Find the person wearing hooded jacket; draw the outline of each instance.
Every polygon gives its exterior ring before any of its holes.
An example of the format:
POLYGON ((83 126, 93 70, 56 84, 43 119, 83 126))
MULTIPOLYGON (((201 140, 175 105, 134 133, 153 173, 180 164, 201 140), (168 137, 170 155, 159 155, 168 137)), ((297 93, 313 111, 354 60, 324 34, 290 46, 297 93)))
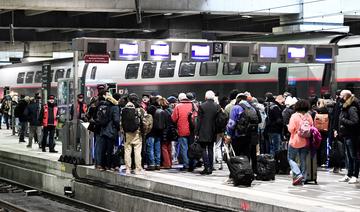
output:
POLYGON ((339 132, 335 131, 335 137, 339 135, 344 141, 346 155, 348 163, 348 171, 347 175, 340 179, 339 182, 347 182, 350 184, 358 183, 359 167, 359 160, 357 154, 358 141, 359 121, 359 102, 357 98, 348 90, 342 90, 340 94, 341 101, 343 104, 339 118, 339 132))
POLYGON ((111 96, 112 95, 108 93, 105 97, 105 102, 100 103, 107 105, 107 106, 109 110, 109 121, 107 125, 105 126, 101 126, 100 131, 100 140, 97 141, 99 144, 98 150, 100 154, 99 159, 100 159, 99 164, 103 169, 110 169, 112 166, 112 161, 111 161, 113 149, 114 149, 114 143, 118 135, 118 131, 120 130, 120 114, 118 105, 118 101, 111 96))

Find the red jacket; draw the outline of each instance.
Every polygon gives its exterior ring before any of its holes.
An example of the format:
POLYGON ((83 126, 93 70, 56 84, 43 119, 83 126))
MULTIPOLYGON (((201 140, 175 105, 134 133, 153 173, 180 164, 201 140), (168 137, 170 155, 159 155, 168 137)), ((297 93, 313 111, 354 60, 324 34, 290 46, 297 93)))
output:
POLYGON ((189 136, 190 134, 190 129, 188 119, 188 115, 192 110, 192 102, 189 100, 183 100, 175 107, 171 117, 173 121, 173 122, 177 124, 178 134, 180 137, 189 136))
MULTIPOLYGON (((45 106, 44 104, 43 111, 43 122, 42 122, 44 127, 47 127, 48 125, 48 104, 46 104, 45 106)), ((57 117, 58 107, 56 106, 53 107, 54 121, 54 126, 58 125, 57 124, 57 117)))

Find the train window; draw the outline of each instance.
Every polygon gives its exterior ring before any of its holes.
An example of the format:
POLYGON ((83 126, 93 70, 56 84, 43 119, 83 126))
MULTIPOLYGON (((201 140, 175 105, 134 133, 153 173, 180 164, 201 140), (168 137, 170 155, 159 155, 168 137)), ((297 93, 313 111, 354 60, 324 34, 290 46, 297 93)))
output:
POLYGON ((32 83, 33 82, 34 72, 27 72, 26 74, 25 83, 32 83))
POLYGON ((159 77, 162 78, 167 78, 172 77, 174 76, 174 72, 176 64, 176 61, 169 61, 167 62, 163 62, 161 63, 159 77))
POLYGON ((228 63, 224 63, 223 68, 223 75, 238 75, 242 74, 243 64, 241 63, 230 63, 226 62, 228 63))
POLYGON ((55 78, 55 82, 58 82, 58 79, 64 78, 65 70, 63 69, 58 69, 57 71, 56 69, 55 78))
POLYGON ((266 74, 270 72, 271 64, 272 63, 250 63, 249 66, 248 73, 251 74, 266 74))
POLYGON ((42 71, 37 71, 35 75, 35 77, 34 82, 37 83, 41 83, 42 77, 42 71))
POLYGON ((133 64, 128 64, 126 69, 125 78, 126 79, 137 79, 138 75, 139 65, 139 63, 135 63, 133 64))
POLYGON ((181 62, 180 67, 179 73, 179 77, 193 77, 195 73, 196 62, 181 62))
POLYGON ((147 62, 149 63, 144 63, 142 70, 142 78, 154 78, 155 76, 155 72, 157 63, 155 62, 147 62))
POLYGON ((71 69, 69 69, 71 68, 67 69, 66 74, 66 78, 70 78, 71 76, 71 69))
POLYGON ((24 83, 25 73, 26 72, 20 72, 17 77, 17 84, 23 84, 24 83))
POLYGON ((91 70, 90 77, 90 79, 95 80, 96 76, 97 68, 97 66, 93 66, 91 70))
POLYGON ((202 64, 201 62, 200 75, 201 76, 213 76, 217 75, 217 73, 218 63, 216 62, 203 62, 202 64))

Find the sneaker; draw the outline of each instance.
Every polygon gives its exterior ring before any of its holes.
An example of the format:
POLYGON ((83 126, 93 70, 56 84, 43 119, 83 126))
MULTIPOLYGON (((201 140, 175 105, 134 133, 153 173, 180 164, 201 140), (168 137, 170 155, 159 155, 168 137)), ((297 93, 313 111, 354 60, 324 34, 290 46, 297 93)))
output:
POLYGON ((350 179, 347 175, 342 178, 337 181, 339 182, 349 182, 350 179))
POLYGON ((125 172, 126 175, 130 175, 131 173, 130 169, 126 169, 125 172))
POLYGON ((29 145, 25 146, 28 148, 32 148, 33 147, 29 145))
POLYGON ((333 171, 333 173, 339 173, 339 168, 334 168, 333 171))
POLYGON ((144 175, 145 174, 144 169, 136 169, 134 172, 135 175, 144 175))
POLYGON ((358 179, 357 178, 353 176, 354 177, 350 177, 352 178, 347 182, 350 184, 354 184, 358 183, 358 179))
POLYGON ((301 185, 302 184, 302 180, 305 178, 302 176, 297 176, 297 177, 293 179, 293 183, 294 187, 296 185, 301 185))
POLYGON ((227 184, 233 184, 234 183, 232 178, 229 178, 225 180, 224 183, 227 184))

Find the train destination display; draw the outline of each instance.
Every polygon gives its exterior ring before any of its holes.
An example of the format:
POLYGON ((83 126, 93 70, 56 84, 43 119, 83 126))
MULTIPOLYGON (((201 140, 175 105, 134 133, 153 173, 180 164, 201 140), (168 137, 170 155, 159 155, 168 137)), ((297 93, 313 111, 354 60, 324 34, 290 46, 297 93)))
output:
POLYGON ((192 44, 191 47, 191 59, 195 61, 206 61, 210 60, 211 56, 211 49, 210 44, 192 44))

